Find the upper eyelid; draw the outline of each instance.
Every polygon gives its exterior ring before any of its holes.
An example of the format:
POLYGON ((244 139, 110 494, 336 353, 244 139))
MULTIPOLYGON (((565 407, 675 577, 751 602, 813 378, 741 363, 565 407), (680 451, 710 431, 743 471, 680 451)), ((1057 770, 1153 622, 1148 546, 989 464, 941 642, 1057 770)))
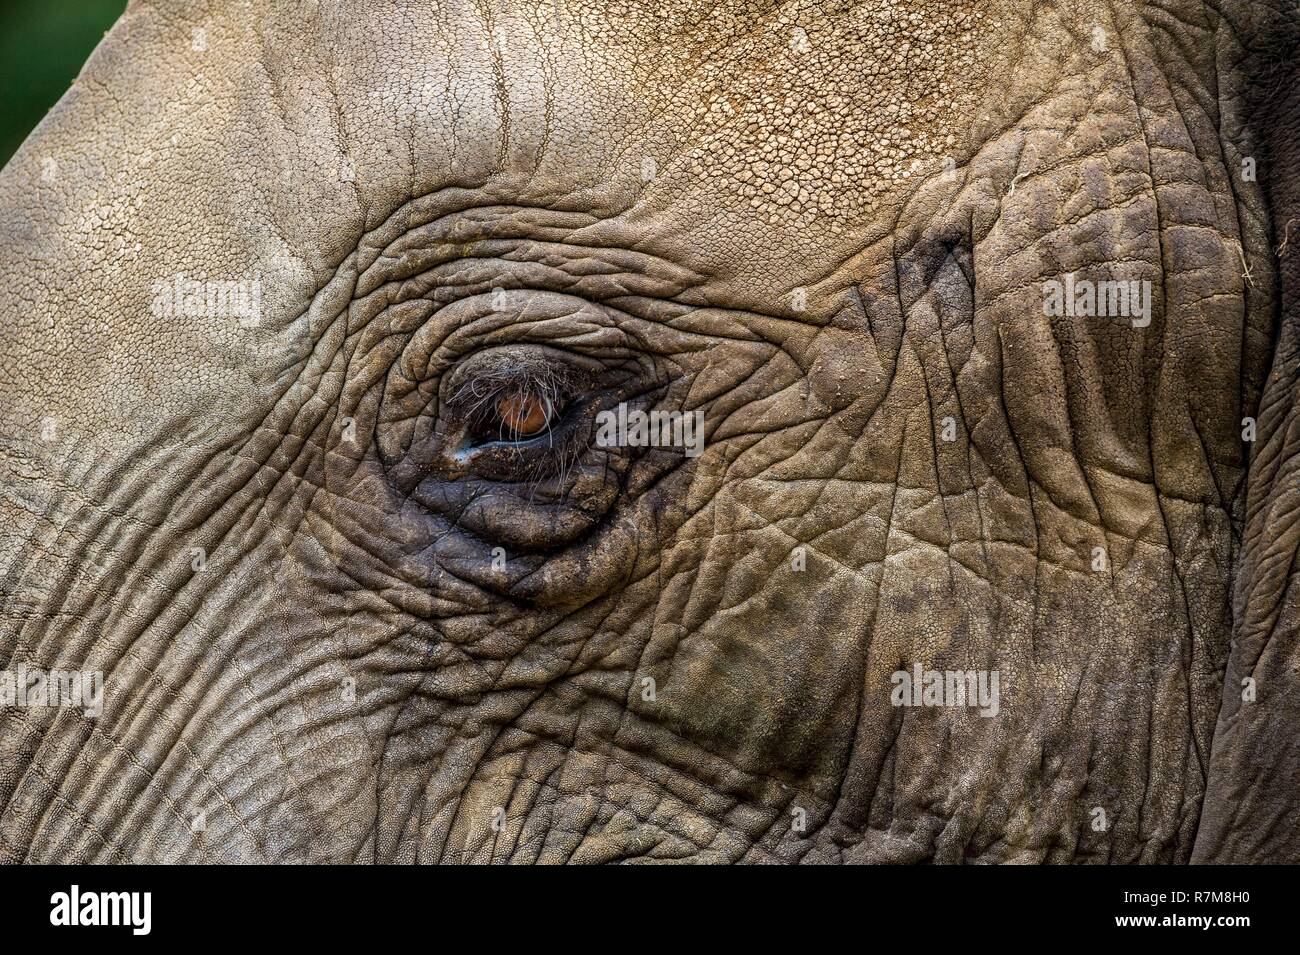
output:
POLYGON ((540 372, 527 366, 522 366, 512 369, 507 369, 500 373, 476 378, 471 377, 459 384, 448 398, 453 405, 471 404, 476 405, 496 398, 507 392, 521 393, 525 395, 536 394, 553 405, 560 404, 568 384, 565 375, 552 375, 540 372))
POLYGON ((566 396, 574 396, 587 390, 607 369, 606 364, 538 343, 489 348, 465 356, 446 373, 441 391, 443 401, 454 407, 482 401, 507 389, 540 394, 558 404, 566 396))

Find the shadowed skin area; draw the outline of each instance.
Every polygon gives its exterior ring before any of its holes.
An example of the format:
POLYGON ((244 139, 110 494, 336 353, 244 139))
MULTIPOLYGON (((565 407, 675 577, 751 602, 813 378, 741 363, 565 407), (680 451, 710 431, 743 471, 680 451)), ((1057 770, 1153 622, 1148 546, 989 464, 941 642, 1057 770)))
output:
POLYGON ((104 710, 0 709, 0 860, 13 861, 611 862, 1160 862, 1296 860, 1298 854, 1293 554, 1291 256, 1281 245, 1295 150, 1258 121, 1280 81, 1257 64, 1290 42, 1291 4, 930 3, 282 2, 133 2, 70 91, 0 176, 0 597, 0 661, 104 672, 104 710), (1066 276, 1150 282, 1152 320, 1044 315, 1044 283, 1066 276), (891 673, 914 668, 998 672, 999 711, 891 705, 891 673), (599 445, 595 417, 618 406, 701 415, 704 451, 599 445), (200 282, 257 281, 258 320, 159 305, 177 275, 200 282))

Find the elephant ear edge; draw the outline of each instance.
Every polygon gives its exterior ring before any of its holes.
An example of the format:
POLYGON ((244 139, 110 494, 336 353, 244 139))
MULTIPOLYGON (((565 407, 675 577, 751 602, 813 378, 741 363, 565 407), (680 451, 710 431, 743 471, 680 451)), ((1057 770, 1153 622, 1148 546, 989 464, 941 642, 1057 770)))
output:
POLYGON ((1277 310, 1270 371, 1256 413, 1256 432, 1246 481, 1242 530, 1233 597, 1233 634, 1192 863, 1300 863, 1300 2, 1283 0, 1270 8, 1249 57, 1247 105, 1271 215, 1277 280, 1277 310))

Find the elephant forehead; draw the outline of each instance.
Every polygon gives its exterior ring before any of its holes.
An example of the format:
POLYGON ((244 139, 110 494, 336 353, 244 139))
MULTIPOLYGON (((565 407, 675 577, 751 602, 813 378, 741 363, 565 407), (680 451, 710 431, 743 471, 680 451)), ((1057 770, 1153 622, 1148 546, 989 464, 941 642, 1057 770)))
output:
POLYGON ((963 160, 978 105, 988 98, 989 65, 1007 54, 1014 4, 985 13, 978 4, 863 2, 832 10, 824 4, 719 4, 705 16, 694 5, 546 3, 367 5, 353 16, 334 12, 317 29, 302 30, 298 8, 276 4, 260 12, 262 33, 276 38, 273 46, 213 28, 212 50, 258 56, 261 69, 217 81, 235 86, 238 115, 216 121, 257 125, 257 142, 275 158, 263 170, 293 169, 296 182, 319 192, 312 208, 271 198, 279 230, 304 248, 319 242, 322 212, 354 232, 356 219, 451 183, 472 184, 515 173, 547 198, 628 210, 643 230, 668 229, 690 237, 698 264, 711 268, 744 259, 746 279, 757 282, 814 254, 826 264, 867 230, 888 222, 898 197, 923 174, 963 160))

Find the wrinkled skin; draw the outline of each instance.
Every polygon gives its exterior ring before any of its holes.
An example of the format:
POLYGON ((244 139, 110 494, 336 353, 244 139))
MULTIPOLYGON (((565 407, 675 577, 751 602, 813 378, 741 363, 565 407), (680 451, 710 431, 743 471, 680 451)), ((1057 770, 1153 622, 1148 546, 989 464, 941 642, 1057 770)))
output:
POLYGON ((1294 261, 1283 236, 1297 175, 1289 51, 1294 3, 849 3, 359 2, 191 3, 136 0, 70 91, 0 176, 1 661, 104 671, 104 711, 0 710, 0 858, 12 861, 505 861, 1104 862, 1295 861, 1300 858, 1296 595, 1289 581, 1300 532, 1294 261), (466 439, 466 390, 489 370, 550 367, 589 403, 565 418, 559 458, 466 439), (598 447, 589 415, 615 403, 704 413, 704 453, 598 447), (1043 315, 1043 283, 1069 273, 1151 281, 1152 322, 1043 315), (891 672, 915 666, 999 671, 1001 712, 891 706, 891 672), (154 315, 155 283, 175 276, 261 280, 261 323, 154 315))

